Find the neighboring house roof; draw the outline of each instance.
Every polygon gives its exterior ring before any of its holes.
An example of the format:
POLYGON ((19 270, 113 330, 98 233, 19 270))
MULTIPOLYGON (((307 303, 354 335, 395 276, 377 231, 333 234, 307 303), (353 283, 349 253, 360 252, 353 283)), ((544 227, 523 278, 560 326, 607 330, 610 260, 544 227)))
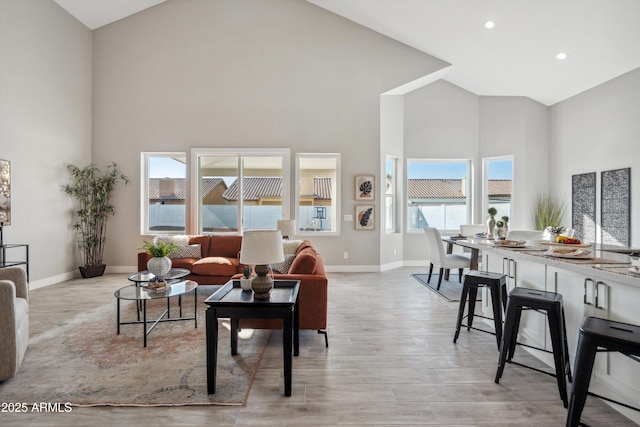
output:
MULTIPOLYGON (((245 177, 243 183, 244 200, 256 200, 267 197, 282 197, 282 181, 281 177, 245 177)), ((331 178, 314 178, 314 194, 310 195, 318 199, 322 199, 331 200, 331 178)), ((238 200, 238 184, 236 179, 223 194, 222 197, 230 201, 234 201, 238 200)))
MULTIPOLYGON (((180 200, 185 200, 186 196, 186 183, 185 178, 149 178, 149 199, 153 201, 180 200), (165 183, 171 181, 173 185, 173 190, 170 194, 160 195, 160 189, 161 181, 165 183)), ((222 179, 218 178, 203 178, 202 183, 202 198, 206 197, 213 189, 219 185, 223 185, 226 189, 226 185, 222 179)))
POLYGON ((407 190, 409 199, 464 199, 465 197, 462 191, 462 179, 408 179, 408 188, 407 190))
MULTIPOLYGON (((408 179, 408 199, 464 199, 465 195, 462 187, 463 183, 463 179, 408 179)), ((512 192, 512 180, 502 179, 489 179, 488 186, 489 197, 493 199, 503 199, 510 200, 512 192)))
MULTIPOLYGON (((282 193, 282 181, 280 177, 245 177, 243 180, 243 194, 244 200, 257 200, 262 197, 280 197, 282 193)), ((235 180, 223 194, 222 197, 227 200, 238 200, 239 192, 238 180, 235 180)))

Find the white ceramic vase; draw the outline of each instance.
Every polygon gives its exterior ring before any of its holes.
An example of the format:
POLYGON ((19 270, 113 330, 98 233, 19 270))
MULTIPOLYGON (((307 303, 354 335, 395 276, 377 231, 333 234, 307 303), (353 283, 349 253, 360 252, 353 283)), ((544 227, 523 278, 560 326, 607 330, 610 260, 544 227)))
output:
POLYGON ((168 257, 152 257, 147 263, 147 268, 149 272, 150 272, 160 279, 163 279, 165 275, 169 272, 172 266, 172 260, 168 257))
POLYGON ((494 239, 495 223, 496 223, 495 218, 493 215, 489 215, 487 221, 487 239, 494 239))

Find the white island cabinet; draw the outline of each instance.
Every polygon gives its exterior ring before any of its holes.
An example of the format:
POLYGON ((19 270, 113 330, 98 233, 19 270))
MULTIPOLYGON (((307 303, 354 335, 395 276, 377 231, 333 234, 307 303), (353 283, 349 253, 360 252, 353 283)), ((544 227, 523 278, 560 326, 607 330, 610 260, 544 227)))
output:
MULTIPOLYGON (((638 264, 638 261, 624 255, 595 251, 597 259, 611 260, 615 263, 577 263, 560 259, 541 256, 542 251, 518 251, 492 247, 482 243, 472 241, 458 244, 481 248, 483 255, 482 264, 485 270, 505 274, 509 290, 516 286, 556 292, 563 295, 563 300, 571 365, 573 369, 580 324, 586 316, 593 316, 636 325, 640 325, 640 276, 627 273, 631 263, 638 264)), ((640 363, 624 355, 614 352, 599 352, 596 358, 590 391, 640 408, 640 363)), ((532 312, 522 318, 519 338, 522 342, 551 350, 551 346, 546 317, 540 313, 532 312)), ((616 405, 615 407, 640 425, 640 413, 616 405)), ((524 347, 551 367, 554 359, 548 353, 533 351, 524 347)), ((491 307, 488 293, 483 292, 483 312, 491 317, 491 307)))

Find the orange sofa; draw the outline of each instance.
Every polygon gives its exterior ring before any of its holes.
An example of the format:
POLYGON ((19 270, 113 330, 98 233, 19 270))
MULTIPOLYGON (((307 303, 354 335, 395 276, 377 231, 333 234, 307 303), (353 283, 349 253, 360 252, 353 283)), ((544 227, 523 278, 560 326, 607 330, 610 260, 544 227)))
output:
MULTIPOLYGON (((298 298, 299 304, 299 328, 304 329, 325 330, 327 326, 328 286, 328 281, 321 256, 316 252, 310 241, 304 239, 297 248, 292 264, 286 274, 274 273, 274 279, 301 280, 298 298)), ((229 279, 242 277, 242 266, 239 262, 242 236, 201 235, 188 237, 188 245, 200 245, 200 257, 172 258, 172 267, 188 269, 191 273, 186 279, 195 281, 200 285, 224 285, 229 279)), ((278 319, 241 319, 240 327, 259 329, 279 329, 282 325, 282 321, 278 319)), ((145 252, 138 252, 138 271, 147 270, 147 263, 151 256, 145 252)))

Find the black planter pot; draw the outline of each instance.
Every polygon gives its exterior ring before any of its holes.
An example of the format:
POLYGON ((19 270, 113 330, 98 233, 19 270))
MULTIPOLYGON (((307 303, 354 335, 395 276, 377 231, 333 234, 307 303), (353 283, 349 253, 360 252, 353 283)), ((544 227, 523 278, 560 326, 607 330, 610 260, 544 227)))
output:
POLYGON ((106 267, 106 264, 99 264, 101 265, 89 266, 80 266, 79 269, 81 274, 83 278, 89 278, 98 277, 103 275, 106 267))

